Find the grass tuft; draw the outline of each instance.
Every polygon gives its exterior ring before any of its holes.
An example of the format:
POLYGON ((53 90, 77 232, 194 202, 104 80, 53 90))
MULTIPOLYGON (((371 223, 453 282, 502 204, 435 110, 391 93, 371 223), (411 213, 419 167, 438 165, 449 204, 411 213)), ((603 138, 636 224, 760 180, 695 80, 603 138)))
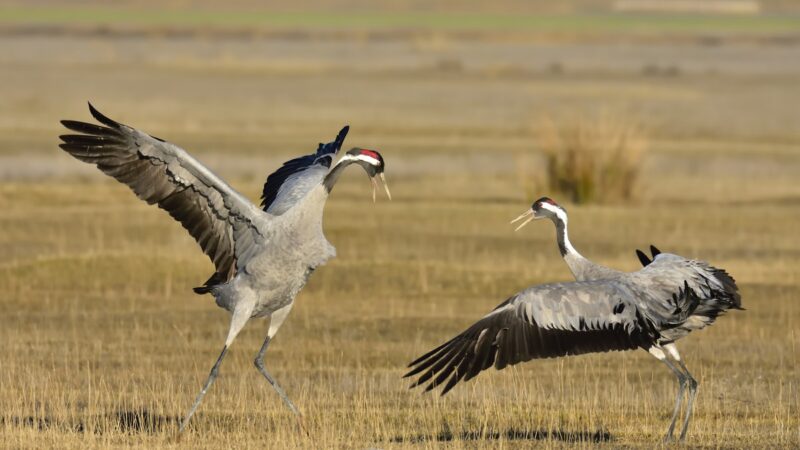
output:
POLYGON ((546 158, 546 169, 549 188, 568 196, 576 203, 605 202, 633 199, 641 167, 642 157, 649 143, 645 129, 637 122, 621 116, 606 115, 593 116, 557 122, 550 118, 543 119, 536 128, 536 141, 546 158))

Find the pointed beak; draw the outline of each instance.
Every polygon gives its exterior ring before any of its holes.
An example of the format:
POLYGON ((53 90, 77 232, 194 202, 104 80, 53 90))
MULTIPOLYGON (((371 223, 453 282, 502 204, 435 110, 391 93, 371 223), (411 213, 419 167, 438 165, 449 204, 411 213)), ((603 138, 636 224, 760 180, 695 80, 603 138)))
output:
POLYGON ((379 174, 384 187, 386 193, 389 200, 393 200, 385 178, 384 172, 382 172, 379 174))
POLYGON ((525 212, 510 222, 512 224, 523 219, 526 219, 521 224, 516 227, 514 231, 517 231, 526 225, 535 218, 534 210, 530 209, 525 212))
MULTIPOLYGON (((373 203, 377 202, 376 201, 376 193, 378 189, 378 183, 376 179, 377 175, 370 178, 373 188, 372 193, 373 203)), ((383 172, 382 171, 379 175, 388 198, 391 200, 392 198, 383 172)))

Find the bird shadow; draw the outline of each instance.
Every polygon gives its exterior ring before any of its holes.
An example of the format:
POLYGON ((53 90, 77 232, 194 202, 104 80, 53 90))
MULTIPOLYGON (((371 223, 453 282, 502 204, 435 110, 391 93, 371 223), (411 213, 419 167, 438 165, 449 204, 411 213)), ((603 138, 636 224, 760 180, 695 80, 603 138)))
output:
POLYGON ((454 432, 447 429, 435 435, 426 435, 422 434, 410 436, 396 436, 390 439, 390 442, 397 443, 447 442, 458 440, 467 441, 496 441, 500 440, 515 441, 533 441, 554 440, 566 442, 582 442, 599 443, 612 441, 613 437, 608 431, 600 430, 595 431, 585 430, 581 431, 549 430, 540 429, 532 430, 510 428, 502 431, 488 430, 464 430, 460 432, 454 432))
POLYGON ((71 423, 61 422, 46 416, 40 417, 32 416, 20 416, 0 417, 0 427, 7 427, 30 428, 39 431, 45 431, 51 429, 58 429, 62 431, 68 431, 82 433, 86 430, 83 422, 71 423))
POLYGON ((96 434, 103 434, 114 429, 120 432, 134 434, 142 433, 149 434, 156 434, 176 427, 180 420, 179 416, 166 416, 154 414, 146 409, 120 410, 103 417, 96 417, 89 426, 82 421, 73 422, 56 420, 50 417, 21 416, 13 416, 9 418, 0 417, 0 427, 5 426, 31 428, 40 431, 55 429, 80 433, 89 432, 96 434))
POLYGON ((146 433, 148 434, 159 433, 167 429, 171 429, 176 427, 180 420, 179 416, 167 416, 154 414, 146 409, 141 409, 137 410, 124 410, 118 411, 114 414, 118 428, 121 432, 128 433, 146 433))
POLYGON ((48 417, 42 417, 26 416, 22 417, 18 416, 12 416, 7 419, 4 417, 0 417, 0 426, 7 426, 31 428, 41 431, 51 428, 53 421, 48 417))

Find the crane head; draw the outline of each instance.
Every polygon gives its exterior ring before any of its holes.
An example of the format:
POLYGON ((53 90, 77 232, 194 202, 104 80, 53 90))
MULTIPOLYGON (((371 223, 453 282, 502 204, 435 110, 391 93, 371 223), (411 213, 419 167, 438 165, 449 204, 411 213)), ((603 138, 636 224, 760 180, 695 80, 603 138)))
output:
POLYGON ((343 158, 351 161, 361 166, 365 171, 372 183, 373 189, 373 201, 375 201, 378 188, 378 183, 375 178, 380 178, 388 198, 391 200, 391 195, 384 175, 385 163, 381 154, 377 151, 368 149, 355 147, 348 151, 343 158))
POLYGON ((536 219, 549 218, 553 220, 557 218, 566 221, 566 210, 548 197, 543 197, 536 200, 527 211, 511 221, 512 224, 523 219, 526 219, 514 230, 517 231, 526 225, 531 221, 536 219))

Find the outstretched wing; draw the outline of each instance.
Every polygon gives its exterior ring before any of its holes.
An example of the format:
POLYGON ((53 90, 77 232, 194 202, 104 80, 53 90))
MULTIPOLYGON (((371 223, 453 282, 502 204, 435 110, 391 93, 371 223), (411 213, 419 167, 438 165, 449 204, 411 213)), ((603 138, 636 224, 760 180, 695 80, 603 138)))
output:
POLYGON ((264 186, 262 196, 262 208, 269 213, 275 215, 281 215, 291 207, 324 179, 349 130, 349 126, 345 126, 338 134, 335 140, 326 144, 320 143, 316 153, 296 158, 286 162, 277 170, 269 175, 264 186))
POLYGON ((499 370, 508 366, 533 359, 618 350, 626 350, 649 346, 657 336, 654 326, 631 302, 623 285, 612 280, 549 284, 530 288, 507 300, 461 334, 410 363, 412 370, 404 376, 420 375, 412 387, 431 381, 425 389, 430 390, 446 381, 442 396, 460 381, 466 381, 492 366, 499 370))
POLYGON ((195 288, 196 293, 208 292, 207 287, 228 281, 235 274, 237 261, 246 262, 257 242, 263 238, 255 222, 266 216, 246 199, 181 148, 106 117, 89 104, 91 115, 105 126, 70 120, 60 121, 65 127, 80 134, 62 134, 60 147, 79 160, 96 165, 104 173, 129 186, 138 197, 165 210, 185 227, 215 265, 216 271, 206 283, 206 288, 195 288))
POLYGON ((724 271, 701 261, 689 260, 673 254, 658 253, 650 264, 641 270, 613 279, 551 284, 532 287, 507 300, 462 333, 412 362, 407 376, 419 375, 412 387, 429 382, 426 391, 446 382, 442 396, 460 381, 466 381, 492 366, 498 369, 532 359, 649 347, 655 343, 677 339, 692 330, 702 328, 727 309, 741 309, 741 300, 734 280, 724 271))

